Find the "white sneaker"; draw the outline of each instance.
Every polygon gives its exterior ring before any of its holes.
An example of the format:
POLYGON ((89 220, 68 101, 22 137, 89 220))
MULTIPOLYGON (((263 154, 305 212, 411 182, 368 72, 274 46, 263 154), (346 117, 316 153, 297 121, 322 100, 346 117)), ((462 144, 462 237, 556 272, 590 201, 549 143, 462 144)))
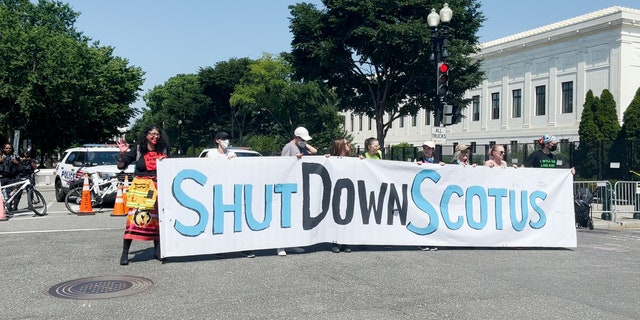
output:
POLYGON ((280 256, 286 256, 287 254, 284 248, 277 248, 277 255, 280 256))
POLYGON ((294 253, 302 253, 306 252, 306 250, 302 248, 298 247, 292 247, 287 249, 290 249, 288 250, 294 253))

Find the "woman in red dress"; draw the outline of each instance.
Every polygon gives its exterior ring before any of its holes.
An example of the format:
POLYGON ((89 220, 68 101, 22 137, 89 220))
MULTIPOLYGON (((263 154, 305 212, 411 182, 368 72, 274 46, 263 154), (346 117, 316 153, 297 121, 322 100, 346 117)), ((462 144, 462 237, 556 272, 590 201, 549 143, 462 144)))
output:
MULTIPOLYGON (((146 128, 137 140, 138 144, 136 148, 130 148, 130 145, 122 138, 118 143, 120 153, 117 159, 117 165, 119 169, 125 169, 129 164, 134 163, 135 165, 134 175, 136 179, 148 179, 152 180, 157 189, 157 161, 168 157, 168 140, 166 134, 157 126, 151 126, 146 128)), ((159 227, 157 204, 157 200, 154 209, 149 211, 132 208, 128 212, 124 237, 122 254, 120 260, 120 265, 129 265, 128 253, 133 240, 144 241, 153 241, 155 250, 154 257, 160 260, 159 227)))

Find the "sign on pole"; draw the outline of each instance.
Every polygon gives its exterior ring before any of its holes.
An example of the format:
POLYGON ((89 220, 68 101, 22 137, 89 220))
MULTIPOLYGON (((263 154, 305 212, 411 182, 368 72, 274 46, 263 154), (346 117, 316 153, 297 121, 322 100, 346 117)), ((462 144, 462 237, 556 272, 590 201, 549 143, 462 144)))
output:
POLYGON ((446 144, 446 128, 444 127, 432 127, 432 140, 436 143, 434 144, 442 145, 446 144))

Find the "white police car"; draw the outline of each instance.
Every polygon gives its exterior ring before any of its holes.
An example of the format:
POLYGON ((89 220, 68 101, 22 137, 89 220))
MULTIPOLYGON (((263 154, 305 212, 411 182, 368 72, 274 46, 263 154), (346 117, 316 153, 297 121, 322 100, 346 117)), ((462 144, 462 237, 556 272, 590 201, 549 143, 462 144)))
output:
MULTIPOLYGON (((122 171, 117 168, 116 157, 119 153, 118 147, 114 145, 91 144, 87 144, 81 147, 72 148, 65 151, 62 161, 57 164, 55 172, 55 193, 57 202, 63 202, 66 194, 69 190, 70 183, 76 179, 82 178, 85 173, 92 173, 97 172, 101 179, 108 179, 115 176, 122 171)), ((124 172, 129 174, 131 180, 133 178, 134 166, 132 163, 124 172)))

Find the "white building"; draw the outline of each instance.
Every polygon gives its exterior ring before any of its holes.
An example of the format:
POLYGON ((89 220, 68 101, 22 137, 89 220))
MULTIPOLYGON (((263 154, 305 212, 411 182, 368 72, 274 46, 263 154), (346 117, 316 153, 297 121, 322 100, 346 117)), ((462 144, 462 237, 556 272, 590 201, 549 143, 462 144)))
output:
MULTIPOLYGON (((546 133, 554 135, 560 139, 571 141, 579 140, 578 129, 586 93, 591 89, 596 97, 606 88, 612 93, 617 104, 618 119, 622 123, 623 114, 640 85, 640 10, 620 7, 612 7, 481 44, 481 52, 475 57, 483 60, 482 67, 485 72, 485 80, 476 88, 467 92, 465 96, 473 101, 464 111, 465 118, 461 123, 447 127, 447 146, 455 143, 472 144, 509 143, 514 142, 529 143, 546 133)), ((423 110, 415 117, 405 117, 394 122, 385 139, 385 145, 391 145, 406 142, 417 146, 431 138, 433 120, 432 115, 423 110)), ((375 123, 366 117, 347 113, 345 127, 352 135, 355 143, 361 146, 366 138, 376 135, 375 123)))

